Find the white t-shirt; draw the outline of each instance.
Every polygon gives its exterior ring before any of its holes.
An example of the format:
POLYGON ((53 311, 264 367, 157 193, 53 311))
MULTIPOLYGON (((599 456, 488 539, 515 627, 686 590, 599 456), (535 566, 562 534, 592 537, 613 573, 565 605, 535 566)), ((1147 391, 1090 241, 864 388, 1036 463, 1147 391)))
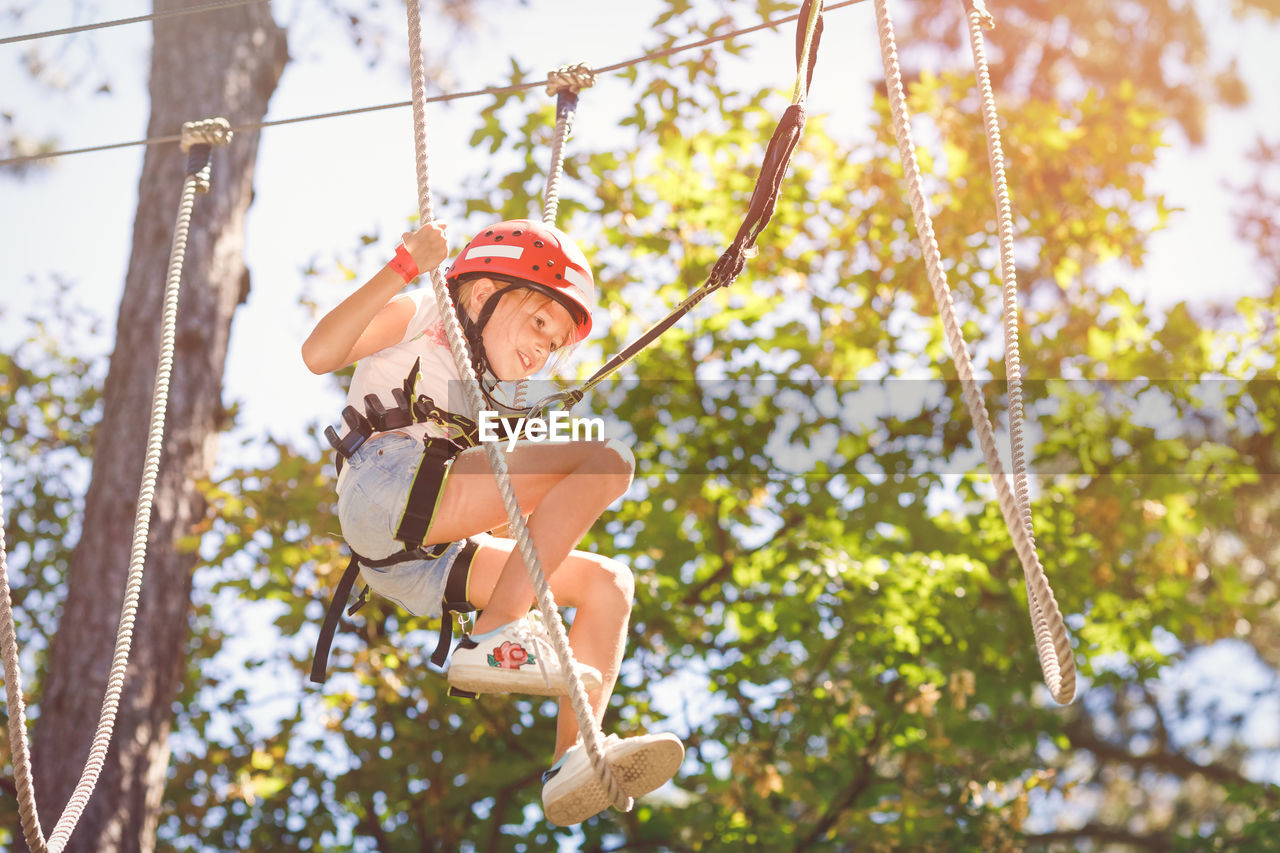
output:
MULTIPOLYGON (((366 395, 375 394, 388 409, 395 407, 392 389, 401 387, 417 359, 421 360, 417 394, 429 396, 438 408, 461 414, 467 410, 461 379, 448 344, 443 321, 437 307, 434 292, 429 286, 404 293, 415 304, 416 310, 401 342, 361 359, 355 368, 348 394, 348 404, 364 413, 366 395)), ((403 427, 399 431, 417 438, 428 436, 453 439, 461 435, 461 428, 430 422, 425 422, 403 427)))

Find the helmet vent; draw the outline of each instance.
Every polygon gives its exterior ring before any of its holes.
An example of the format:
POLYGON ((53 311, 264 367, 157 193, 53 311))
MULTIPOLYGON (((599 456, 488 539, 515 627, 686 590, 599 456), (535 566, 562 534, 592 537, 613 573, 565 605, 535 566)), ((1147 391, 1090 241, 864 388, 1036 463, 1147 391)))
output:
POLYGON ((492 224, 466 246, 449 269, 449 287, 479 275, 518 286, 523 285, 542 290, 568 308, 574 319, 574 341, 584 340, 593 326, 590 312, 595 300, 595 288, 589 261, 574 242, 555 226, 530 220, 519 219, 492 224))

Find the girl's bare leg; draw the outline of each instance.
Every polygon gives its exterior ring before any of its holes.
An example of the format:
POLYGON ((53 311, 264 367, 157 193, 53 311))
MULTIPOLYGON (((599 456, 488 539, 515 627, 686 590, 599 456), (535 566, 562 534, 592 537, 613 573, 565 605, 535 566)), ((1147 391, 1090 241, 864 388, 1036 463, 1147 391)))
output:
MULTIPOLYGON (((600 670, 602 685, 587 694, 597 728, 601 725, 619 670, 624 651, 634 591, 633 576, 625 565, 599 555, 574 550, 549 576, 549 584, 558 605, 577 608, 568 639, 576 660, 600 670)), ((470 599, 478 608, 485 609, 512 553, 515 543, 509 540, 492 540, 481 545, 474 558, 468 590, 470 599)), ((564 754, 579 736, 579 727, 568 697, 561 699, 554 760, 564 754)))
MULTIPOLYGON (((617 441, 552 444, 522 443, 510 452, 505 452, 512 485, 521 507, 528 517, 527 525, 545 574, 551 579, 589 529, 611 503, 627 491, 634 471, 634 460, 628 448, 617 441)), ((453 464, 440 505, 431 526, 429 544, 458 540, 507 522, 499 491, 483 449, 473 448, 459 455, 453 464)), ((477 634, 490 631, 525 615, 534 601, 533 589, 518 549, 509 554, 476 627, 477 634)))

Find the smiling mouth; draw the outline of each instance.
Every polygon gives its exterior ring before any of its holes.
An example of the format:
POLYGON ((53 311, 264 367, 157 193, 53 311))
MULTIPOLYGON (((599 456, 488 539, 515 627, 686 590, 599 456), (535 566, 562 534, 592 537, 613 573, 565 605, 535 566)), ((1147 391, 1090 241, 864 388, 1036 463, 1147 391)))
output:
POLYGON ((529 370, 533 362, 522 351, 518 351, 517 354, 524 370, 529 370))

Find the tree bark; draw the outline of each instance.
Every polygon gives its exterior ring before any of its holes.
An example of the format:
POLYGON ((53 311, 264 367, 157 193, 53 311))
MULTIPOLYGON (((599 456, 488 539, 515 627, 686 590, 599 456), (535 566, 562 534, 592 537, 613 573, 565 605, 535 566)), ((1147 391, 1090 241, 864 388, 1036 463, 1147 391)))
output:
MULTIPOLYGON (((165 439, 150 530, 146 567, 130 662, 110 750, 99 783, 66 850, 106 853, 153 850, 168 761, 172 705, 184 674, 195 553, 179 544, 206 510, 197 484, 210 474, 224 414, 220 393, 233 311, 247 296, 248 276, 242 257, 244 223, 250 201, 259 134, 247 131, 213 152, 212 192, 197 197, 186 255, 165 439)), ((93 475, 87 495, 82 537, 73 554, 58 632, 50 646, 46 683, 34 737, 37 798, 47 836, 79 780, 99 716, 119 618, 143 464, 158 351, 163 293, 186 157, 175 144, 149 146, 141 174, 131 256, 117 322, 117 338, 104 391, 104 414, 96 436, 93 475)), ((288 59, 284 31, 274 23, 266 3, 156 20, 151 64, 149 137, 177 134, 184 122, 222 115, 234 126, 261 121, 288 59)), ((203 0, 155 0, 155 11, 199 5, 203 0)))

